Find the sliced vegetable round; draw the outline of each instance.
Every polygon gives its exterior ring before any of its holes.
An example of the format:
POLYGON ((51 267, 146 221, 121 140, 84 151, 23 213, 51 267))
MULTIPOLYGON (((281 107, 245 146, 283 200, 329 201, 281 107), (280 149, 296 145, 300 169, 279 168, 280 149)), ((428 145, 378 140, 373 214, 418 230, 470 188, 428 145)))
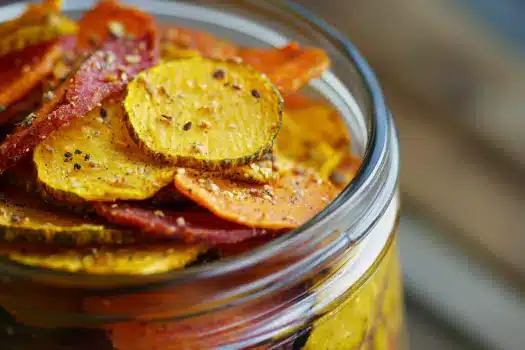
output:
POLYGON ((35 266, 43 268, 73 272, 82 272, 93 274, 145 275, 161 273, 182 268, 187 264, 195 260, 200 253, 207 249, 202 245, 185 245, 173 243, 154 245, 110 246, 105 246, 98 248, 73 249, 54 251, 31 251, 0 250, 0 254, 6 254, 9 259, 25 265, 35 266))
POLYGON ((36 198, 31 198, 31 195, 15 188, 1 192, 0 207, 0 241, 19 242, 49 243, 74 246, 95 243, 132 243, 135 239, 132 231, 112 228, 98 222, 91 218, 86 219, 82 216, 70 212, 58 210, 36 198))
POLYGON ((64 35, 74 35, 77 31, 77 25, 73 20, 59 13, 61 1, 45 1, 41 4, 31 4, 27 7, 26 11, 17 18, 6 22, 0 23, 0 55, 15 51, 21 50, 27 47, 48 41, 64 35))
POLYGON ((335 189, 330 183, 322 180, 315 173, 308 171, 298 174, 288 173, 284 174, 272 184, 258 185, 235 182, 227 178, 189 171, 182 174, 176 174, 175 179, 175 186, 182 193, 220 217, 224 219, 248 226, 269 229, 284 229, 297 227, 311 218, 323 209, 335 197, 335 189))
POLYGON ((224 220, 206 211, 186 211, 178 212, 170 210, 161 210, 129 202, 119 204, 97 203, 95 207, 98 214, 104 217, 109 221, 119 225, 140 229, 144 236, 155 238, 178 238, 190 243, 204 243, 212 245, 221 244, 232 244, 244 241, 258 236, 273 235, 275 232, 240 225, 224 220))
POLYGON ((195 58, 175 61, 163 64, 141 73, 129 84, 124 104, 127 114, 128 127, 135 141, 145 150, 160 160, 181 166, 205 169, 219 169, 238 166, 258 160, 270 149, 281 125, 282 113, 282 99, 279 93, 265 77, 248 66, 240 63, 195 58))
POLYGON ((35 149, 33 159, 37 169, 38 179, 49 193, 58 199, 78 202, 83 200, 92 201, 111 201, 120 199, 137 200, 149 198, 172 181, 176 168, 156 163, 138 149, 128 134, 124 121, 124 113, 120 104, 121 98, 111 101, 107 101, 102 107, 94 109, 83 118, 73 121, 70 125, 51 135, 35 149))

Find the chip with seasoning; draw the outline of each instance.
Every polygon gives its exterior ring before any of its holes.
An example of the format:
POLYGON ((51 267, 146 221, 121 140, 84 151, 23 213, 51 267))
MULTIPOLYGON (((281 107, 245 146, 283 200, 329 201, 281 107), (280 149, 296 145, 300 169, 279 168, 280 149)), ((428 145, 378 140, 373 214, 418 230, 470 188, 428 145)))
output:
POLYGON ((74 120, 85 115, 94 108, 106 98, 125 89, 130 79, 140 71, 153 65, 156 61, 154 37, 147 37, 139 40, 121 39, 108 42, 100 49, 89 56, 66 82, 59 86, 54 92, 52 98, 44 103, 39 110, 34 113, 30 119, 19 127, 0 144, 0 173, 14 165, 23 158, 31 153, 34 148, 54 131, 74 120), (130 61, 125 59, 130 55, 136 56, 141 59, 130 61))
POLYGON ((14 188, 0 190, 0 241, 9 242, 23 242, 72 246, 96 243, 131 243, 134 239, 133 233, 129 230, 112 227, 92 218, 85 218, 72 212, 56 209, 41 201, 38 197, 14 188))
POLYGON ((312 79, 320 77, 322 73, 328 69, 330 62, 328 55, 323 50, 309 47, 302 47, 293 42, 283 47, 266 49, 244 48, 239 50, 239 57, 259 71, 265 73, 273 84, 285 95, 295 92, 308 83, 312 79))
POLYGON ((107 39, 115 38, 130 37, 138 39, 156 32, 156 27, 155 22, 152 16, 134 7, 123 5, 117 1, 111 0, 105 0, 98 3, 98 5, 90 11, 84 14, 78 23, 79 28, 78 39, 78 46, 81 48, 90 48, 102 45, 107 39))
POLYGON ((162 210, 140 205, 132 202, 115 204, 107 203, 96 203, 95 207, 98 213, 109 221, 122 226, 138 228, 143 234, 152 238, 177 238, 190 243, 198 242, 212 245, 221 244, 232 244, 244 241, 258 236, 275 235, 276 232, 263 229, 258 229, 240 225, 222 219, 208 212, 198 211, 184 211, 162 210))
POLYGON ((32 4, 28 6, 26 11, 19 17, 10 21, 0 23, 0 56, 14 51, 18 51, 31 46, 55 39, 62 36, 66 36, 75 35, 77 31, 77 25, 74 21, 59 13, 62 1, 50 0, 45 0, 40 4, 32 4))
POLYGON ((192 171, 187 171, 182 174, 178 173, 175 177, 175 186, 180 192, 221 218, 252 227, 271 229, 284 229, 297 227, 311 218, 324 208, 335 196, 335 189, 330 183, 322 180, 314 172, 308 171, 296 175, 291 173, 282 176, 272 184, 260 185, 248 184, 234 181, 224 177, 209 175, 192 171))
POLYGON ((129 85, 124 103, 130 133, 139 146, 158 160, 180 166, 211 170, 228 168, 245 164, 259 160, 270 150, 281 125, 282 109, 282 99, 278 92, 265 77, 248 66, 240 63, 197 58, 179 60, 159 65, 138 75, 129 85))
POLYGON ((163 243, 161 244, 146 244, 127 246, 107 246, 97 247, 53 250, 49 251, 43 250, 18 251, 13 249, 0 250, 0 255, 6 254, 10 260, 26 265, 57 270, 103 275, 150 275, 180 269, 197 258, 198 255, 208 249, 203 245, 192 245, 176 243, 163 243))
POLYGON ((131 139, 124 123, 124 114, 120 98, 117 97, 104 103, 102 107, 94 109, 84 117, 73 122, 50 136, 35 149, 33 159, 37 170, 38 178, 48 193, 56 198, 74 203, 88 201, 140 200, 150 198, 166 185, 171 184, 176 168, 155 162, 141 151, 131 139))

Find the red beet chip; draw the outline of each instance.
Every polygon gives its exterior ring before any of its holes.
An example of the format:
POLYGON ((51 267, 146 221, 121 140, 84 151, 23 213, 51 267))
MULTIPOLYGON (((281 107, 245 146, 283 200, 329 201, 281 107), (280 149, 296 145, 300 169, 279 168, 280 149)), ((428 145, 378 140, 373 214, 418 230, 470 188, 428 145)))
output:
POLYGON ((33 118, 18 128, 0 144, 0 173, 14 165, 21 159, 28 154, 43 140, 51 133, 75 119, 83 116, 109 96, 123 91, 129 80, 141 71, 154 65, 158 58, 158 49, 156 33, 151 33, 143 38, 136 40, 122 38, 106 42, 101 49, 91 54, 80 66, 73 75, 54 92, 54 97, 48 101, 35 113, 33 118))
POLYGON ((178 238, 188 242, 200 242, 213 245, 224 244, 232 244, 248 240, 255 237, 271 234, 275 234, 275 231, 248 227, 224 220, 208 212, 198 211, 188 211, 178 212, 145 207, 135 204, 123 203, 115 204, 99 202, 94 205, 97 213, 111 222, 119 225, 139 228, 143 233, 160 238, 178 238))

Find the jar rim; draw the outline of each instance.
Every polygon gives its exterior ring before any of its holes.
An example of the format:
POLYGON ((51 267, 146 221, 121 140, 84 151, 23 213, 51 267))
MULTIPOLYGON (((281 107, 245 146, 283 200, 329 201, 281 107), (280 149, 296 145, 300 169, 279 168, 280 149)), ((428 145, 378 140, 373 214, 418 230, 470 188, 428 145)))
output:
MULTIPOLYGON (((67 280, 74 285, 80 284, 84 287, 91 282, 96 289, 107 284, 113 290, 125 287, 126 292, 141 290, 156 289, 160 286, 173 285, 219 276, 247 268, 283 252, 292 244, 310 240, 317 232, 315 227, 344 212, 344 205, 356 197, 367 185, 386 155, 391 130, 390 117, 380 85, 373 71, 354 45, 345 36, 319 17, 300 5, 288 0, 267 0, 270 4, 290 13, 296 18, 304 22, 340 49, 358 73, 371 100, 371 108, 367 144, 360 168, 351 182, 329 205, 303 225, 254 249, 236 256, 197 266, 152 275, 140 276, 118 275, 105 276, 76 272, 70 272, 23 265, 3 258, 0 264, 0 271, 12 276, 41 276, 43 280, 62 281, 67 280)), ((351 238, 358 242, 366 236, 367 231, 363 230, 360 235, 351 238)))

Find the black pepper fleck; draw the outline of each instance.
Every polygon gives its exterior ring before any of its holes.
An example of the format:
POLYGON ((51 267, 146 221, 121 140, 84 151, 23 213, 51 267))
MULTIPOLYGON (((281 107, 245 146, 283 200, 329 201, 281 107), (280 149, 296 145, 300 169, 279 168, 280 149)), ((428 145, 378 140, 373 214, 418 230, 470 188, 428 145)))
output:
POLYGON ((82 151, 81 151, 77 149, 73 152, 78 155, 82 154, 82 151))
POLYGON ((64 157, 69 158, 73 157, 72 156, 72 153, 70 152, 65 152, 64 157))
POLYGON ((89 161, 90 159, 90 155, 88 154, 86 154, 84 158, 85 161, 89 161))
POLYGON ((74 164, 74 169, 76 170, 80 170, 81 169, 81 165, 77 163, 74 164))
POLYGON ((251 92, 252 96, 256 98, 260 98, 261 96, 259 92, 255 89, 254 88, 251 92))
POLYGON ((187 122, 183 127, 184 131, 187 131, 191 129, 192 127, 192 122, 187 122))
POLYGON ((107 110, 104 108, 100 108, 100 109, 99 113, 102 118, 106 118, 107 116, 107 110))
POLYGON ((170 116, 163 114, 161 114, 161 117, 169 121, 172 121, 173 118, 170 116))
POLYGON ((215 79, 221 80, 225 77, 225 73, 224 70, 220 69, 216 70, 212 75, 212 77, 215 79))

